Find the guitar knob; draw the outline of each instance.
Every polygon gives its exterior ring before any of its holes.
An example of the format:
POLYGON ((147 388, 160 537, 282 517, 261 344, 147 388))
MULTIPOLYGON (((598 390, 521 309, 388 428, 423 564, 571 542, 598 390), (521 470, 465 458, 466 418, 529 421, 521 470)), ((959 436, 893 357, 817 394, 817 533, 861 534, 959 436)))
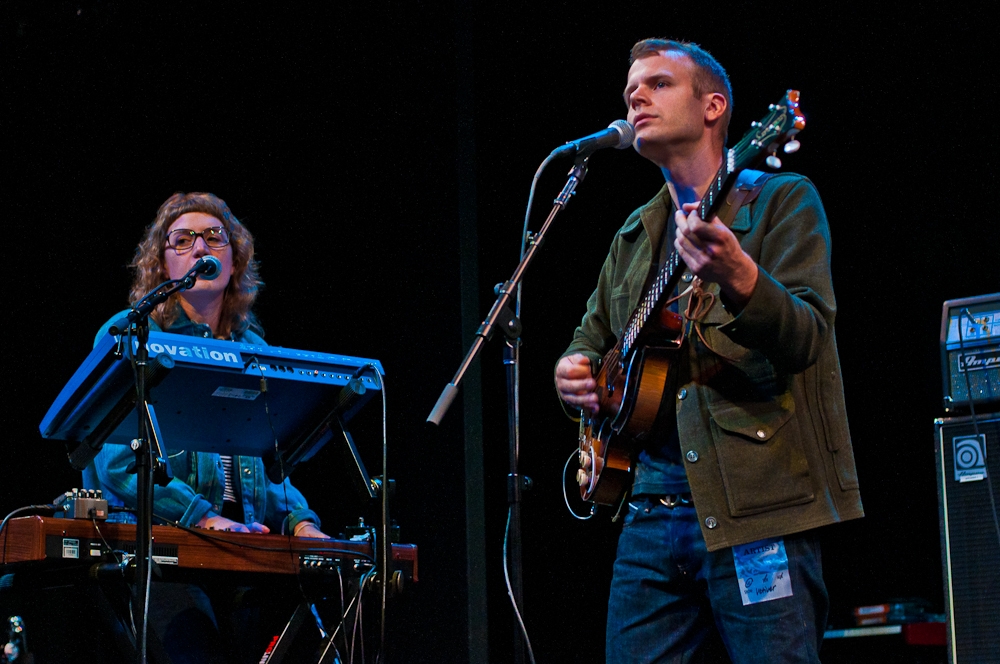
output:
POLYGON ((589 469, 592 465, 592 460, 589 454, 583 454, 581 457, 581 466, 585 469, 589 469))
POLYGON ((795 152, 799 150, 802 144, 797 140, 793 139, 784 145, 783 150, 785 153, 790 154, 795 152))
POLYGON ((767 157, 765 161, 768 166, 775 169, 779 169, 782 164, 780 158, 773 154, 767 157))
POLYGON ((578 469, 577 476, 577 481, 580 486, 586 486, 589 482, 589 475, 583 468, 578 469))

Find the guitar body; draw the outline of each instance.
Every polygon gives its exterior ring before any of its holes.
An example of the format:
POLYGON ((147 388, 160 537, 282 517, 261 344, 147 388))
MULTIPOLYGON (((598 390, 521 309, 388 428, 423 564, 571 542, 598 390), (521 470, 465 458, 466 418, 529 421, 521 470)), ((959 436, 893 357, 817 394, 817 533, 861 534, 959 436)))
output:
POLYGON ((600 408, 597 414, 581 418, 579 442, 580 469, 577 476, 582 499, 605 505, 616 505, 629 487, 632 476, 632 456, 637 438, 650 430, 658 413, 682 339, 680 335, 683 325, 682 316, 665 309, 661 315, 661 331, 677 337, 666 346, 641 346, 625 359, 614 348, 605 356, 596 379, 600 408))

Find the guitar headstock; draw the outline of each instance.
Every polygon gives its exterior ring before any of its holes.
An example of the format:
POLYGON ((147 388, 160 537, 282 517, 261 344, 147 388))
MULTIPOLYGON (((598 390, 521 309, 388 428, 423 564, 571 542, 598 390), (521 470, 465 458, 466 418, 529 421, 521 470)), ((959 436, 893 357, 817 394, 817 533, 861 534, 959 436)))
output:
POLYGON ((794 137, 805 125, 805 118, 799 107, 800 92, 796 90, 788 90, 780 102, 770 105, 766 116, 759 121, 752 123, 751 129, 730 152, 730 173, 734 170, 753 167, 763 159, 771 168, 780 168, 781 162, 776 153, 780 149, 787 154, 799 150, 800 144, 794 137))

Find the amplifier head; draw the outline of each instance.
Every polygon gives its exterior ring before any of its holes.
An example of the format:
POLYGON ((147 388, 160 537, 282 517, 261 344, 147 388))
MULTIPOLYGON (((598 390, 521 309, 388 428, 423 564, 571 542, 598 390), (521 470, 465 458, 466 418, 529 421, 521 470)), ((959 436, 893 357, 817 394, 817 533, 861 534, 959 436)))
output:
POLYGON ((971 391, 971 403, 977 405, 1000 404, 1000 293, 946 301, 943 304, 940 343, 941 351, 944 408, 946 412, 964 411, 969 409, 971 391))

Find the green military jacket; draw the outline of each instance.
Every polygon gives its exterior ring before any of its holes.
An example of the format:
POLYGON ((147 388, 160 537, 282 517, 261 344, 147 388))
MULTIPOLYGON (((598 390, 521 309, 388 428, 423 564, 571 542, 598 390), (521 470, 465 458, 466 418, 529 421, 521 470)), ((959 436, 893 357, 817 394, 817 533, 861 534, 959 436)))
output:
MULTIPOLYGON (((699 324, 705 344, 692 332, 677 356, 674 400, 681 451, 699 520, 709 551, 863 516, 834 331, 835 303, 830 270, 830 232, 817 190, 807 178, 793 174, 777 174, 767 181, 756 200, 739 209, 731 226, 742 247, 759 265, 758 281, 749 303, 735 316, 726 309, 716 284, 703 284, 704 291, 715 294, 717 300, 699 324)), ((615 344, 644 291, 655 251, 659 252, 668 219, 674 208, 666 185, 654 199, 631 214, 616 235, 583 318, 565 355, 583 352, 594 364, 615 344)), ((681 299, 679 311, 685 311, 688 295, 681 299)), ((691 274, 685 274, 681 287, 691 282, 691 274)))

